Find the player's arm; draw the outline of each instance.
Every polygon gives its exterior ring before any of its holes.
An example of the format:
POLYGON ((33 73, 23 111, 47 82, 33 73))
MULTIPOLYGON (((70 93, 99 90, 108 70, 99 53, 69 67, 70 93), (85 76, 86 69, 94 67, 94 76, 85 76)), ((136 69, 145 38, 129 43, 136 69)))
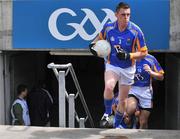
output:
POLYGON ((137 51, 133 53, 130 53, 130 59, 141 59, 145 57, 148 53, 148 49, 146 45, 143 32, 140 30, 137 32, 137 38, 136 38, 134 46, 133 46, 135 50, 135 45, 137 47, 137 51))
POLYGON ((161 82, 164 78, 164 74, 163 70, 159 71, 160 72, 156 71, 154 71, 148 66, 150 65, 144 64, 144 67, 143 67, 145 71, 147 71, 150 75, 152 77, 158 80, 161 80, 161 82))
POLYGON ((141 59, 145 57, 148 53, 148 52, 147 48, 146 50, 143 50, 138 52, 130 53, 130 59, 141 59))

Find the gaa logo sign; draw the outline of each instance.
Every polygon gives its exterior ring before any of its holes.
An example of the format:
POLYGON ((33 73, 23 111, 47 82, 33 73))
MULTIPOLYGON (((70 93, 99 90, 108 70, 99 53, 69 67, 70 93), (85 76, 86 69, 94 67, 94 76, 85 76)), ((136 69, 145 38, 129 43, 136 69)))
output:
POLYGON ((95 13, 91 10, 87 8, 84 8, 80 10, 85 13, 85 16, 80 23, 73 22, 67 23, 65 24, 68 26, 73 28, 74 30, 74 32, 73 33, 68 35, 64 35, 61 29, 63 28, 63 29, 67 27, 65 26, 58 27, 57 22, 57 20, 63 21, 64 20, 60 18, 62 14, 68 14, 72 16, 72 17, 77 16, 78 16, 74 11, 68 8, 61 8, 56 10, 50 15, 50 17, 48 23, 49 30, 52 36, 57 39, 61 41, 68 41, 72 39, 78 35, 84 40, 89 41, 95 38, 102 29, 105 23, 110 20, 112 22, 113 22, 117 19, 116 18, 113 11, 109 9, 105 8, 101 9, 106 15, 104 19, 103 19, 101 23, 95 13), (88 20, 89 20, 94 27, 95 28, 95 32, 91 34, 88 34, 86 30, 84 28, 85 25, 88 20))

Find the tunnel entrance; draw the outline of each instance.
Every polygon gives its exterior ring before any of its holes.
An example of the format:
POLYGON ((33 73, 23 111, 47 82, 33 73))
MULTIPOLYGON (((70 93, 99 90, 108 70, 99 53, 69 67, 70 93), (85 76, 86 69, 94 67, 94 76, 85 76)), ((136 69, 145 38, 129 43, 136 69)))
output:
MULTIPOLYGON (((16 95, 16 88, 18 84, 22 83, 26 84, 29 88, 29 90, 34 86, 40 81, 44 81, 46 84, 49 91, 54 99, 54 103, 51 114, 51 126, 58 126, 58 83, 56 78, 51 70, 47 68, 47 64, 53 62, 57 64, 63 64, 72 63, 85 99, 89 109, 92 115, 95 125, 95 127, 99 127, 99 121, 103 115, 104 109, 103 100, 104 78, 104 61, 103 59, 91 56, 64 56, 66 55, 59 56, 51 55, 47 52, 17 52, 11 54, 10 62, 11 84, 11 103, 15 99, 16 95)), ((164 81, 160 82, 158 81, 153 82, 154 90, 154 108, 150 117, 149 124, 149 128, 154 129, 164 129, 165 109, 165 85, 164 81)), ((66 88, 68 92, 73 93, 73 91, 76 91, 75 87, 70 76, 67 76, 66 84, 66 88)), ((165 64, 165 55, 162 53, 152 53, 157 59, 160 63, 163 68, 165 64)), ((78 100, 76 106, 77 111, 81 111, 81 107, 78 106, 78 100)), ((89 127, 88 123, 86 127, 89 127)))

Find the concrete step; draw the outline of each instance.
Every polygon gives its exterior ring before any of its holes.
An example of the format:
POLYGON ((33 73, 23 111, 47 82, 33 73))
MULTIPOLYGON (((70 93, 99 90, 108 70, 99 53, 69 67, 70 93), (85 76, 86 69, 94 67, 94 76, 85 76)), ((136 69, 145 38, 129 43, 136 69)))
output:
POLYGON ((146 130, 126 129, 106 129, 86 128, 82 129, 78 128, 67 128, 47 127, 34 127, 14 126, 0 126, 0 139, 180 139, 180 130, 146 130))

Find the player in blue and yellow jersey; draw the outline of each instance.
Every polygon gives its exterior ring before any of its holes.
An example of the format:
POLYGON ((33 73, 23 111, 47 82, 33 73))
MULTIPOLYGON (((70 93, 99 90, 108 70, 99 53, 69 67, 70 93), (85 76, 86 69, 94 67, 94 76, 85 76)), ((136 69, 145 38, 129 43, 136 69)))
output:
POLYGON ((140 110, 139 123, 140 121, 140 128, 147 129, 148 127, 148 119, 153 105, 152 104, 153 93, 152 84, 152 78, 159 80, 163 80, 164 76, 164 72, 160 65, 154 56, 153 56, 149 54, 143 59, 139 60, 136 61, 136 65, 135 82, 132 86, 129 92, 129 97, 127 101, 127 112, 130 117, 135 111, 137 107, 138 106, 140 110))
POLYGON ((127 3, 121 2, 116 6, 115 16, 117 17, 117 21, 110 23, 105 24, 105 25, 101 32, 89 46, 91 51, 94 55, 97 55, 97 52, 93 49, 92 49, 97 40, 103 39, 108 41, 111 45, 111 52, 110 54, 105 61, 105 81, 104 98, 105 112, 101 120, 100 125, 104 127, 106 126, 106 123, 108 123, 108 118, 110 114, 111 116, 112 111, 111 104, 112 106, 113 96, 113 90, 117 82, 119 83, 119 91, 121 92, 118 98, 119 98, 120 102, 117 107, 117 111, 115 117, 115 121, 114 125, 117 129, 119 127, 121 128, 123 124, 123 117, 125 110, 125 100, 128 96, 128 93, 131 85, 133 84, 135 71, 136 67, 135 66, 135 60, 138 59, 143 58, 145 57, 147 53, 147 49, 143 34, 141 30, 137 25, 130 21, 130 16, 131 12, 130 7, 127 3))

